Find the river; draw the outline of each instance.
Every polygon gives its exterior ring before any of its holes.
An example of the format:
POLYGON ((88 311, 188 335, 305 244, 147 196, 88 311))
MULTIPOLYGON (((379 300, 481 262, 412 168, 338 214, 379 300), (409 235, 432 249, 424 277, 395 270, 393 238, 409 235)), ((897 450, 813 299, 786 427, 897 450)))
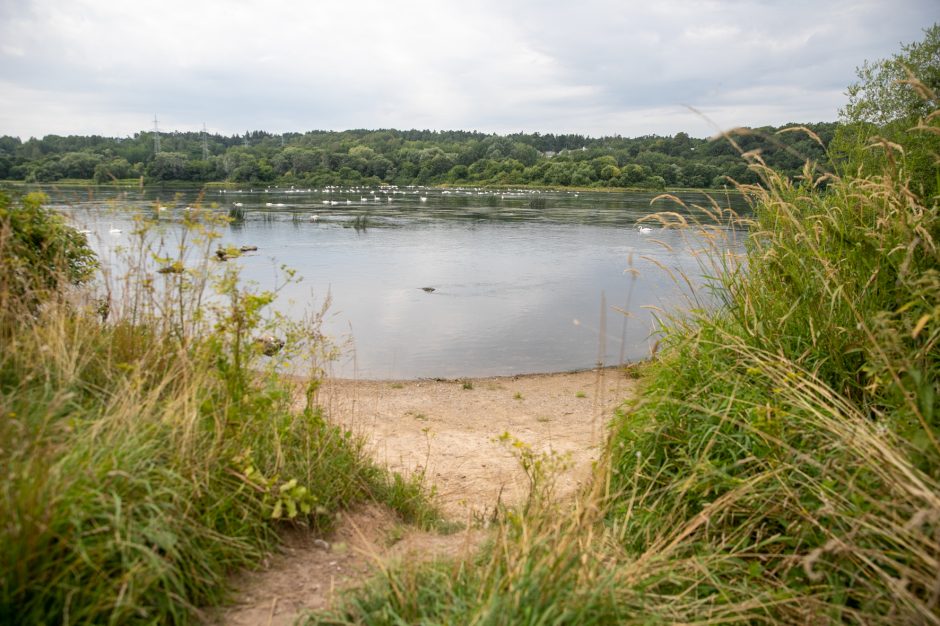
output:
MULTIPOLYGON (((320 308, 328 293, 332 301, 323 328, 344 351, 332 367, 335 375, 377 379, 482 376, 573 370, 646 358, 656 340, 656 316, 713 301, 702 286, 703 240, 696 229, 663 228, 655 221, 642 221, 656 211, 675 211, 689 221, 711 222, 702 214, 664 199, 651 203, 656 194, 477 189, 377 188, 181 190, 48 187, 53 206, 90 233, 90 241, 106 263, 118 264, 116 250, 126 243, 137 215, 154 215, 164 224, 161 237, 177 237, 182 216, 194 205, 240 216, 239 221, 222 227, 221 245, 257 246, 258 250, 231 261, 241 266, 243 279, 254 281, 262 288, 274 287, 282 264, 294 269, 303 280, 282 289, 275 307, 293 318, 320 308)), ((719 252, 740 250, 745 232, 720 224, 708 240, 719 252)), ((702 193, 677 194, 686 205, 712 206, 702 193)), ((733 195, 716 198, 721 206, 744 211, 743 199, 733 195)))

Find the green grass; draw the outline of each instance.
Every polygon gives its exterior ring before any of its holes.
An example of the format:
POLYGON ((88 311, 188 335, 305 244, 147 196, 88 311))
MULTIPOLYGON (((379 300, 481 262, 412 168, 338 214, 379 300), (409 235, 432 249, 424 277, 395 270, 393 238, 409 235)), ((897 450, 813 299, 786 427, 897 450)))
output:
POLYGON ((420 478, 386 474, 370 462, 359 439, 326 421, 316 401, 321 362, 331 354, 313 325, 290 324, 264 314, 274 295, 245 290, 230 266, 208 262, 213 238, 211 224, 191 223, 191 248, 178 254, 187 271, 163 276, 137 265, 105 308, 91 291, 96 285, 73 285, 68 257, 52 258, 61 224, 53 215, 39 211, 31 230, 55 235, 32 241, 61 273, 28 274, 21 262, 23 251, 14 218, 27 210, 3 197, 0 213, 0 260, 5 270, 0 279, 0 476, 0 623, 188 623, 200 614, 200 609, 226 600, 226 576, 238 568, 254 567, 277 543, 280 524, 300 524, 322 533, 330 528, 338 510, 371 498, 396 508, 404 520, 430 526, 438 520, 420 478), (300 407, 286 374, 290 362, 305 355, 311 365, 300 407), (266 358, 254 337, 263 332, 285 338, 288 346, 274 358, 266 358), (215 288, 221 297, 206 300, 202 293, 215 288))
MULTIPOLYGON (((570 506, 553 500, 551 471, 521 455, 533 491, 521 509, 499 511, 492 541, 474 560, 392 568, 329 615, 314 616, 311 621, 349 624, 776 623, 940 624, 937 564, 940 560, 940 417, 935 406, 940 389, 940 211, 936 199, 918 196, 897 151, 884 158, 878 175, 821 175, 808 163, 803 180, 793 182, 764 167, 758 156, 751 155, 751 167, 763 176, 763 185, 741 188, 755 205, 745 259, 714 252, 702 260, 721 305, 666 320, 658 358, 643 366, 640 395, 622 408, 613 424, 608 447, 584 493, 570 506)), ((703 222, 695 226, 697 247, 725 231, 709 224, 739 220, 717 204, 699 207, 703 222)), ((939 153, 936 113, 928 130, 939 153)))
POLYGON ((767 611, 768 617, 788 621, 812 619, 873 623, 934 623, 939 615, 932 562, 938 554, 940 454, 937 411, 940 268, 940 219, 936 199, 918 198, 902 174, 887 168, 880 176, 830 178, 825 193, 808 173, 806 182, 796 186, 765 169, 766 189, 748 189, 758 206, 745 266, 728 267, 721 277, 723 306, 718 313, 697 315, 674 325, 664 355, 650 372, 642 399, 616 423, 613 484, 625 490, 637 480, 659 498, 639 510, 622 501, 611 506, 610 520, 629 514, 638 522, 626 545, 637 551, 649 542, 643 529, 671 517, 690 521, 705 515, 709 524, 683 539, 684 554, 718 554, 724 558, 709 571, 713 580, 687 590, 743 604, 752 593, 785 594, 795 600, 767 611), (728 546, 739 546, 734 560, 728 546))

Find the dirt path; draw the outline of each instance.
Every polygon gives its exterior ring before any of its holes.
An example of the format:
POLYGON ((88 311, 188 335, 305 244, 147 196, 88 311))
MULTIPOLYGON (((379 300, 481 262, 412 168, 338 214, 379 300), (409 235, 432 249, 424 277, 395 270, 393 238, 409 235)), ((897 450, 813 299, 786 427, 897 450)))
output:
POLYGON ((451 535, 437 535, 401 525, 393 514, 375 505, 344 514, 333 537, 324 542, 301 532, 286 536, 284 551, 271 557, 260 572, 244 572, 233 582, 240 603, 223 611, 216 622, 230 625, 289 624, 305 610, 328 607, 338 591, 359 584, 377 565, 397 558, 418 559, 469 554, 486 533, 473 523, 486 520, 498 503, 516 504, 526 495, 527 479, 511 447, 498 441, 503 432, 529 445, 536 453, 552 450, 567 459, 567 469, 557 480, 559 498, 571 494, 587 476, 614 408, 634 391, 634 382, 615 370, 465 380, 371 381, 331 380, 323 387, 320 399, 330 419, 366 436, 375 459, 393 470, 409 473, 423 470, 429 483, 436 487, 440 504, 447 517, 468 524, 468 530, 451 535))

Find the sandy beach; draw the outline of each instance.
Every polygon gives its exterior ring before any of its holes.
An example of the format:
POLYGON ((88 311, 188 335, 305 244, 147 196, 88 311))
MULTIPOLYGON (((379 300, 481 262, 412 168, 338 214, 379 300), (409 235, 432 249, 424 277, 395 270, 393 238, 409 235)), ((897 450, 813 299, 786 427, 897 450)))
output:
POLYGON ((323 384, 318 398, 329 419, 363 436, 374 459, 391 470, 410 474, 424 471, 427 486, 435 489, 437 502, 448 519, 465 524, 466 530, 444 536, 402 524, 393 513, 375 504, 341 513, 334 534, 322 540, 301 529, 285 533, 283 550, 269 557, 259 571, 239 573, 232 581, 236 603, 220 612, 212 622, 229 625, 290 624, 305 611, 329 607, 340 591, 359 585, 377 568, 398 559, 419 560, 443 556, 456 557, 468 554, 486 537, 485 522, 498 504, 518 505, 527 494, 528 480, 511 443, 499 440, 506 434, 530 447, 534 453, 551 452, 564 464, 556 479, 556 497, 569 497, 585 480, 605 438, 606 426, 617 406, 634 394, 636 381, 617 368, 578 372, 473 379, 385 381, 330 379, 323 384))

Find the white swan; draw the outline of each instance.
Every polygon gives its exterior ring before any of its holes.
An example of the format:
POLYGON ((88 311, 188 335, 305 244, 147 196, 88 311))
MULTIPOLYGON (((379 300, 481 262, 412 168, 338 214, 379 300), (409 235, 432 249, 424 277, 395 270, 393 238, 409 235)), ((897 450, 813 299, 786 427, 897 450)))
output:
POLYGON ((641 234, 648 234, 652 232, 652 228, 644 226, 638 226, 637 229, 641 234))
POLYGON ((115 228, 112 223, 109 229, 109 233, 112 234, 121 234, 122 230, 118 228, 115 228))

